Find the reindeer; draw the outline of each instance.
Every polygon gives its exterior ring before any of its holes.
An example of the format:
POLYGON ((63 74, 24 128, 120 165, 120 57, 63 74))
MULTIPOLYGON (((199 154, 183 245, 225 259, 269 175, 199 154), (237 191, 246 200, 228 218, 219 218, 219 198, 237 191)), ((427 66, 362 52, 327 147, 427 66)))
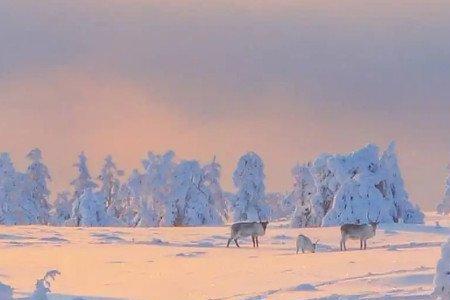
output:
POLYGON ((317 240, 314 244, 307 236, 303 235, 299 235, 296 242, 296 253, 298 254, 300 249, 303 252, 301 253, 305 253, 305 251, 309 251, 313 253, 315 253, 319 240, 317 240))
POLYGON ((264 236, 268 223, 268 221, 262 221, 260 222, 244 222, 236 223, 231 226, 231 234, 228 240, 227 246, 228 248, 233 239, 237 247, 240 247, 238 243, 238 238, 250 236, 252 237, 253 247, 259 247, 258 236, 264 236))
POLYGON ((349 239, 360 240, 360 250, 366 249, 367 245, 366 241, 371 238, 375 236, 377 227, 379 223, 380 212, 379 211, 376 221, 372 221, 369 217, 369 215, 367 212, 367 218, 370 224, 345 224, 341 226, 341 239, 340 246, 342 252, 347 250, 345 242, 349 239))

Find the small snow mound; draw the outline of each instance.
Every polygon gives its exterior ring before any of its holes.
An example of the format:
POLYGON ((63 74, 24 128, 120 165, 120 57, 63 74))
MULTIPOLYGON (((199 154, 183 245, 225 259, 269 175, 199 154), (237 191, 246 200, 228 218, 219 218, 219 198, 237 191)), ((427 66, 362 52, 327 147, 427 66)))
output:
POLYGON ((0 299, 8 300, 12 300, 13 290, 11 287, 0 282, 0 299))
POLYGON ((398 249, 397 245, 388 245, 387 250, 388 251, 398 251, 398 249))
POLYGON ((296 287, 295 290, 298 291, 315 291, 317 290, 315 286, 311 284, 307 283, 303 284, 301 284, 296 287))
POLYGON ((60 243, 66 243, 70 242, 66 239, 54 236, 52 237, 45 237, 38 239, 41 241, 49 242, 60 243))
POLYGON ((272 238, 272 239, 277 240, 292 240, 293 238, 283 234, 279 235, 277 235, 273 237, 272 238))
POLYGON ((198 246, 203 247, 208 247, 206 248, 214 247, 214 244, 212 242, 208 241, 200 241, 199 243, 198 241, 198 246))
POLYGON ((157 238, 153 238, 149 243, 149 244, 156 245, 165 245, 169 244, 168 242, 164 241, 161 239, 157 238))
POLYGON ((179 253, 175 255, 178 257, 188 257, 186 258, 196 257, 202 255, 206 254, 204 253, 206 252, 189 252, 187 253, 179 253))
POLYGON ((100 243, 104 243, 119 242, 125 242, 125 240, 119 236, 113 234, 107 233, 92 233, 91 236, 98 238, 100 243))
POLYGON ((398 234, 398 232, 394 230, 384 230, 384 234, 389 235, 394 235, 398 234))

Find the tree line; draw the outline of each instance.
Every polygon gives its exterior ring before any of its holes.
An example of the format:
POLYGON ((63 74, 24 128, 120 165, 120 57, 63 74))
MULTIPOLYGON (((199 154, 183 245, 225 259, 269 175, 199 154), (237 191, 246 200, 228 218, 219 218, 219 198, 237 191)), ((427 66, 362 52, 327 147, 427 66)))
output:
POLYGON ((138 227, 219 225, 231 221, 257 221, 287 217, 293 227, 331 226, 346 223, 365 223, 369 214, 380 214, 381 222, 423 223, 423 215, 418 207, 412 204, 405 189, 398 164, 394 143, 380 154, 378 146, 370 144, 354 152, 343 155, 322 154, 313 161, 302 165, 298 164, 292 169, 293 185, 292 191, 287 193, 266 193, 263 160, 255 152, 248 152, 240 158, 233 174, 233 182, 237 192, 230 193, 223 190, 220 183, 221 167, 215 158, 204 165, 195 160, 179 160, 171 150, 161 154, 149 152, 143 161, 141 170, 135 169, 126 178, 123 171, 118 168, 110 154, 106 157, 98 176, 92 178, 89 170, 87 156, 82 152, 74 166, 78 172, 76 178, 70 182, 71 190, 59 192, 54 200, 50 201, 49 182, 51 178, 39 149, 33 149, 27 156, 30 162, 25 172, 16 171, 8 153, 0 153, 0 225, 35 224, 65 226, 119 226, 138 227))

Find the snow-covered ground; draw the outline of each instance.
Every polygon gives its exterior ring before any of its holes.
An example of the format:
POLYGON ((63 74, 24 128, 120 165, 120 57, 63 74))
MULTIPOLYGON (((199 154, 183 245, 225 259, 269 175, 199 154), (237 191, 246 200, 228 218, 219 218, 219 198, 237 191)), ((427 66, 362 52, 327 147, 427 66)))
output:
POLYGON ((230 227, 140 228, 66 228, 35 226, 0 227, 0 282, 14 287, 14 293, 17 298, 25 297, 33 291, 35 282, 49 270, 58 269, 61 273, 52 284, 50 299, 73 299, 80 295, 86 299, 303 299, 428 299, 432 289, 436 264, 440 256, 440 246, 450 235, 450 218, 427 214, 425 225, 382 225, 375 238, 368 241, 368 251, 358 251, 359 241, 348 241, 351 251, 339 252, 339 231, 338 227, 299 229, 287 228, 287 222, 270 223, 266 236, 260 238, 260 249, 252 249, 250 240, 243 240, 240 249, 233 247, 225 248, 230 227), (300 232, 314 239, 320 239, 318 254, 295 254, 295 238, 300 232), (434 226, 438 219, 442 228, 434 226))

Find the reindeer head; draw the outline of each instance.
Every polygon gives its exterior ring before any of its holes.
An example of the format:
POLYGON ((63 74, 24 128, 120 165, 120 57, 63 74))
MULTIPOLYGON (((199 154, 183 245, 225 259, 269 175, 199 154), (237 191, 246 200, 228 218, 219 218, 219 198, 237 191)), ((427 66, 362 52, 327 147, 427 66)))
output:
POLYGON ((380 210, 375 221, 371 220, 369 216, 369 213, 367 213, 367 218, 369 223, 372 227, 374 232, 376 231, 377 227, 380 222, 379 219, 381 212, 380 210))
POLYGON ((269 222, 267 221, 261 221, 261 224, 264 230, 264 232, 265 232, 269 222))
POLYGON ((313 245, 312 253, 316 253, 314 252, 316 251, 319 240, 316 240, 315 244, 314 242, 313 245))

